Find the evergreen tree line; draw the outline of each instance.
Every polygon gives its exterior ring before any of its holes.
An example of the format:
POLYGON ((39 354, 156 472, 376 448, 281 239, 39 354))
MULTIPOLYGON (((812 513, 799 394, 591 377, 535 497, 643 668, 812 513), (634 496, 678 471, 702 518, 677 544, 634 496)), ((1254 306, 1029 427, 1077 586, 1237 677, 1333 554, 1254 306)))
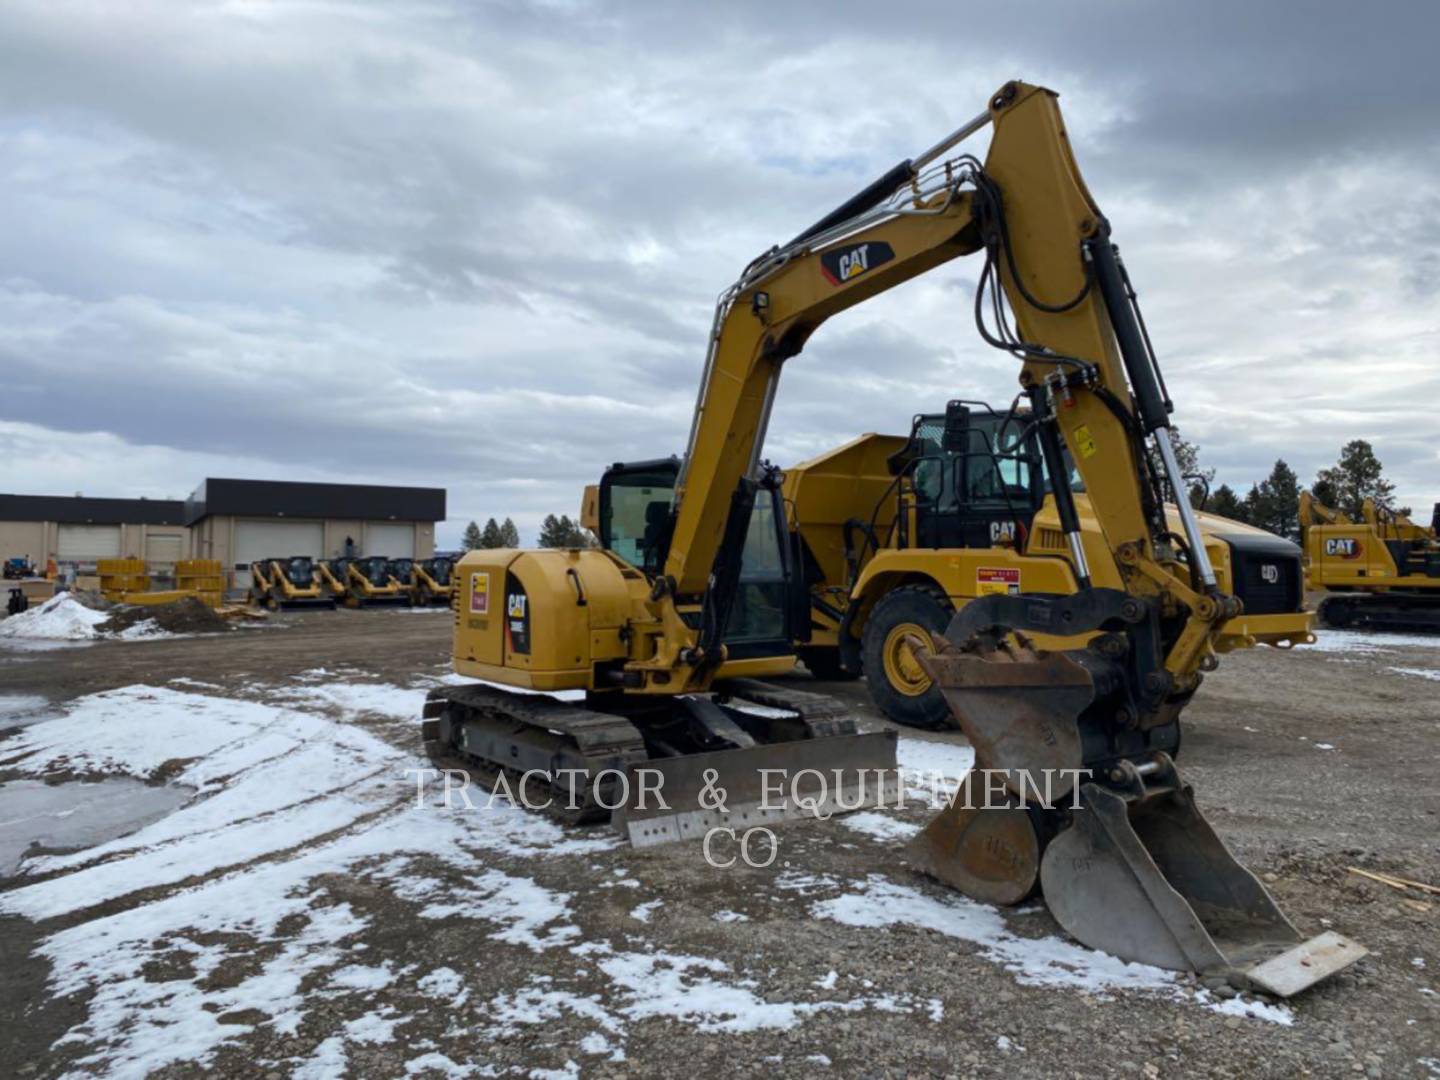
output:
MULTIPOLYGON (((1177 435, 1177 453, 1183 473, 1190 479, 1189 498, 1195 507, 1294 539, 1299 537, 1298 509, 1300 485, 1297 473, 1282 459, 1277 459, 1268 477, 1252 485, 1243 497, 1226 483, 1210 489, 1216 470, 1200 468, 1198 447, 1177 435)), ((1391 508, 1395 486, 1384 477, 1382 464, 1368 441, 1358 438, 1345 444, 1335 465, 1320 469, 1310 487, 1311 494, 1320 502, 1359 521, 1367 498, 1391 508)), ((1409 507, 1396 510, 1408 515, 1409 507)))
MULTIPOLYGON (((462 534, 462 548, 467 551, 479 549, 516 548, 521 546, 518 530, 512 519, 508 517, 500 524, 493 518, 488 519, 483 528, 472 520, 462 534)), ((552 514, 543 518, 537 546, 551 548, 594 547, 594 541, 589 532, 570 519, 567 515, 556 516, 552 514)))

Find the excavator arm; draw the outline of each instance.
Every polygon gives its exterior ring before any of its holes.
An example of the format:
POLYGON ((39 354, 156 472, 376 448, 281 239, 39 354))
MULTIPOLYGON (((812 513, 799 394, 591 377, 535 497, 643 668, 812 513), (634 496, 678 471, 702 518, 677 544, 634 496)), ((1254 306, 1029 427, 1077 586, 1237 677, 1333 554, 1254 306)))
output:
MULTIPOLYGON (((741 549, 766 429, 782 369, 826 319, 961 255, 985 253, 975 312, 986 340, 1017 357, 1022 385, 1032 401, 1052 476, 1064 476, 1061 446, 1068 448, 1130 594, 1156 599, 1169 616, 1190 620, 1173 638, 1164 662, 1174 685, 1189 688, 1201 664, 1211 662, 1219 629, 1240 607, 1219 593, 1188 500, 1178 498, 1186 535, 1171 536, 1163 512, 1164 493, 1184 490, 1169 437, 1169 405, 1109 229, 1080 176, 1053 92, 1012 82, 991 98, 987 111, 915 160, 905 162, 792 241, 755 259, 718 302, 693 423, 677 487, 666 556, 652 599, 667 632, 654 656, 632 663, 633 669, 660 674, 667 693, 678 669, 687 685, 700 689, 723 656, 723 630, 736 589, 741 549), (988 124, 995 130, 984 163, 956 147, 988 124)), ((1083 586, 1090 578, 1069 488, 1056 487, 1075 571, 1083 586)))

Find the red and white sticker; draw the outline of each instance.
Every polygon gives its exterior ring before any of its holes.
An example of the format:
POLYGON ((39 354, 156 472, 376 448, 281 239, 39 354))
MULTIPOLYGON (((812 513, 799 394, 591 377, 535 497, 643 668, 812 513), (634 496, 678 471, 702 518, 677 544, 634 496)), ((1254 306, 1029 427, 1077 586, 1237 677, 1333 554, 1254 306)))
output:
POLYGON ((489 572, 477 572, 471 574, 470 604, 469 609, 472 614, 488 615, 489 583, 489 572))
POLYGON ((977 595, 1004 594, 1020 593, 1021 573, 1020 568, 999 567, 977 567, 977 595))

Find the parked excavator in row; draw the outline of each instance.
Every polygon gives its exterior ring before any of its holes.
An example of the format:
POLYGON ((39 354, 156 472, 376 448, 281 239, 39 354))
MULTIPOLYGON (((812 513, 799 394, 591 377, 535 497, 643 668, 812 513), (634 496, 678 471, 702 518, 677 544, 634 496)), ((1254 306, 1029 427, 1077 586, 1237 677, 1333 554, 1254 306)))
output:
POLYGON ((1309 589, 1327 592, 1317 611, 1324 624, 1337 628, 1367 628, 1401 631, 1440 633, 1440 502, 1434 505, 1430 527, 1425 527, 1371 499, 1364 500, 1359 521, 1318 501, 1309 490, 1300 492, 1299 519, 1309 589))
POLYGON ((982 254, 974 313, 982 339, 1016 358, 1028 420, 1050 477, 1068 476, 1067 449, 1088 499, 1096 541, 1088 542, 1071 484, 1053 484, 1058 549, 1044 557, 1068 567, 1073 593, 995 592, 964 603, 941 635, 915 633, 911 651, 944 696, 988 777, 1005 780, 1003 800, 954 801, 914 842, 913 855, 928 872, 981 900, 1015 902, 1039 888, 1060 924, 1080 941, 1127 959, 1227 976, 1234 983, 1287 996, 1355 960, 1365 949, 1332 932, 1306 942, 1209 828, 1175 765, 1182 711, 1224 649, 1263 635, 1306 635, 1310 617, 1301 610, 1248 616, 1241 598, 1223 589, 1195 512, 1179 499, 1177 530, 1165 511, 1167 493, 1185 490, 1170 432, 1170 403, 1109 225, 1080 178, 1053 92, 1012 81, 992 97, 985 112, 912 161, 907 160, 792 240, 754 258, 717 304, 691 430, 668 502, 631 498, 656 484, 627 471, 598 490, 599 519, 641 521, 641 560, 611 549, 470 552, 459 562, 453 668, 482 682, 437 688, 426 703, 425 740, 436 760, 520 776, 586 821, 609 813, 636 844, 702 835, 712 826, 766 822, 763 769, 842 776, 894 762, 894 732, 863 736, 838 704, 748 678, 790 666, 802 607, 780 479, 760 458, 781 370, 827 318, 964 254, 982 254), (665 809, 636 797, 641 768, 660 778, 665 809), (1029 635, 1090 636, 1082 648, 1039 649, 1029 635), (988 124, 994 131, 983 163, 960 145, 988 124), (695 798, 719 787, 732 796, 722 808, 695 798), (584 700, 561 700, 535 691, 582 691, 584 700))

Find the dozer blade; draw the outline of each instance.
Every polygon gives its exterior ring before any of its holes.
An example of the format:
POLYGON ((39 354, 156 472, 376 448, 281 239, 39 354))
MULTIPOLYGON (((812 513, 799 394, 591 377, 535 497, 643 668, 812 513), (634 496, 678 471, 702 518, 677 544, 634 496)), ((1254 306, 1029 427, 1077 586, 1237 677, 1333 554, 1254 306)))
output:
POLYGON ((1190 786, 1182 784, 1166 759, 1168 776, 1142 793, 1113 791, 1091 782, 1082 785, 1070 825, 1050 842, 1041 863, 1041 886, 1054 918, 1073 936, 1085 944, 1125 959, 1171 969, 1223 975, 1237 988, 1262 990, 1283 997, 1299 992, 1366 955, 1367 949, 1333 931, 1305 941, 1253 874, 1240 866, 1198 810, 1190 786))
POLYGON ((887 731, 870 734, 835 736, 758 745, 749 748, 655 759, 629 768, 627 801, 613 815, 612 823, 637 848, 702 837, 715 827, 729 827, 738 831, 803 818, 820 817, 898 801, 897 733, 887 731))

